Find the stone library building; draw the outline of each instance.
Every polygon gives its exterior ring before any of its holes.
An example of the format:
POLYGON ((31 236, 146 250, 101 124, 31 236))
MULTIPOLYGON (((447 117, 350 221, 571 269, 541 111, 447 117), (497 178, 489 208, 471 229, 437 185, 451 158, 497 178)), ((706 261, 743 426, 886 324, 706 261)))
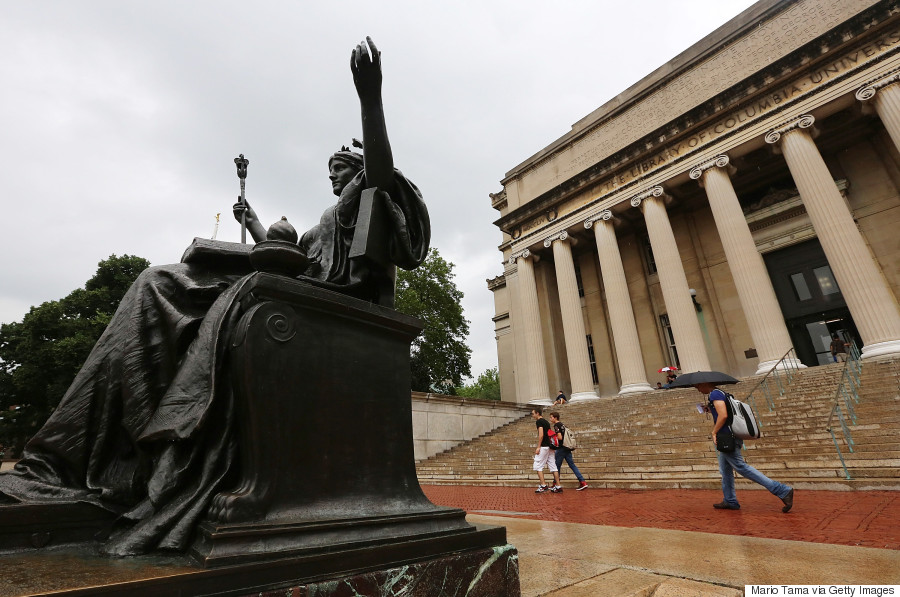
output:
POLYGON ((503 270, 487 283, 495 298, 495 326, 503 400, 548 405, 560 389, 576 401, 648 391, 664 378, 658 369, 672 365, 682 372, 716 369, 741 378, 766 372, 779 362, 811 367, 832 362, 830 345, 834 336, 860 347, 863 359, 900 357, 900 24, 900 1, 842 0, 762 0, 573 125, 568 132, 504 174, 501 190, 490 195, 502 236, 503 270))

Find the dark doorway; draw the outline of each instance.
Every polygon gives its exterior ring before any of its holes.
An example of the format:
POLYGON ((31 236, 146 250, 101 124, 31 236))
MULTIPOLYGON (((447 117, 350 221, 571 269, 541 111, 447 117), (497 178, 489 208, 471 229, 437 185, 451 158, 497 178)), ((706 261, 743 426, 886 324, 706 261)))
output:
POLYGON ((842 295, 818 240, 810 240, 763 256, 791 338, 799 359, 808 367, 834 362, 829 348, 834 333, 847 342, 854 341, 861 347, 861 340, 842 295))

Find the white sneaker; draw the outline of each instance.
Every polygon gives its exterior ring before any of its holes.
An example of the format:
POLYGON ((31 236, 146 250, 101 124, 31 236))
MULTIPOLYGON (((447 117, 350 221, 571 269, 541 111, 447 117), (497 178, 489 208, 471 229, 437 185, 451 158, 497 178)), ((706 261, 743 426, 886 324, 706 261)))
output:
POLYGON ((535 491, 535 493, 541 493, 546 492, 549 490, 548 486, 544 485, 539 485, 539 486, 535 491))
POLYGON ((563 491, 563 489, 561 486, 557 485, 550 488, 550 491, 554 493, 559 493, 563 491))

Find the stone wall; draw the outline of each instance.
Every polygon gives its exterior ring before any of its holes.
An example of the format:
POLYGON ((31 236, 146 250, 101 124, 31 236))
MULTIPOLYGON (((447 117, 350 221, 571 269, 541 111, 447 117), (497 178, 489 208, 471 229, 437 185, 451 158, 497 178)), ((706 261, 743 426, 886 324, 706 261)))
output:
POLYGON ((415 460, 421 460, 470 440, 507 423, 530 414, 530 406, 506 402, 464 398, 430 393, 412 392, 413 435, 414 439, 415 460))

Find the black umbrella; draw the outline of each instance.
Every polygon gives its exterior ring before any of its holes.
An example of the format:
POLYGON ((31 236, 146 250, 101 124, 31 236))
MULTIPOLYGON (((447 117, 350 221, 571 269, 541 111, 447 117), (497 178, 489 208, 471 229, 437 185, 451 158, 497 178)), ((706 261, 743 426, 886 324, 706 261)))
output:
POLYGON ((688 387, 703 383, 709 383, 717 385, 732 384, 739 383, 739 380, 727 374, 715 371, 700 371, 683 374, 669 384, 669 388, 684 387, 688 387))

